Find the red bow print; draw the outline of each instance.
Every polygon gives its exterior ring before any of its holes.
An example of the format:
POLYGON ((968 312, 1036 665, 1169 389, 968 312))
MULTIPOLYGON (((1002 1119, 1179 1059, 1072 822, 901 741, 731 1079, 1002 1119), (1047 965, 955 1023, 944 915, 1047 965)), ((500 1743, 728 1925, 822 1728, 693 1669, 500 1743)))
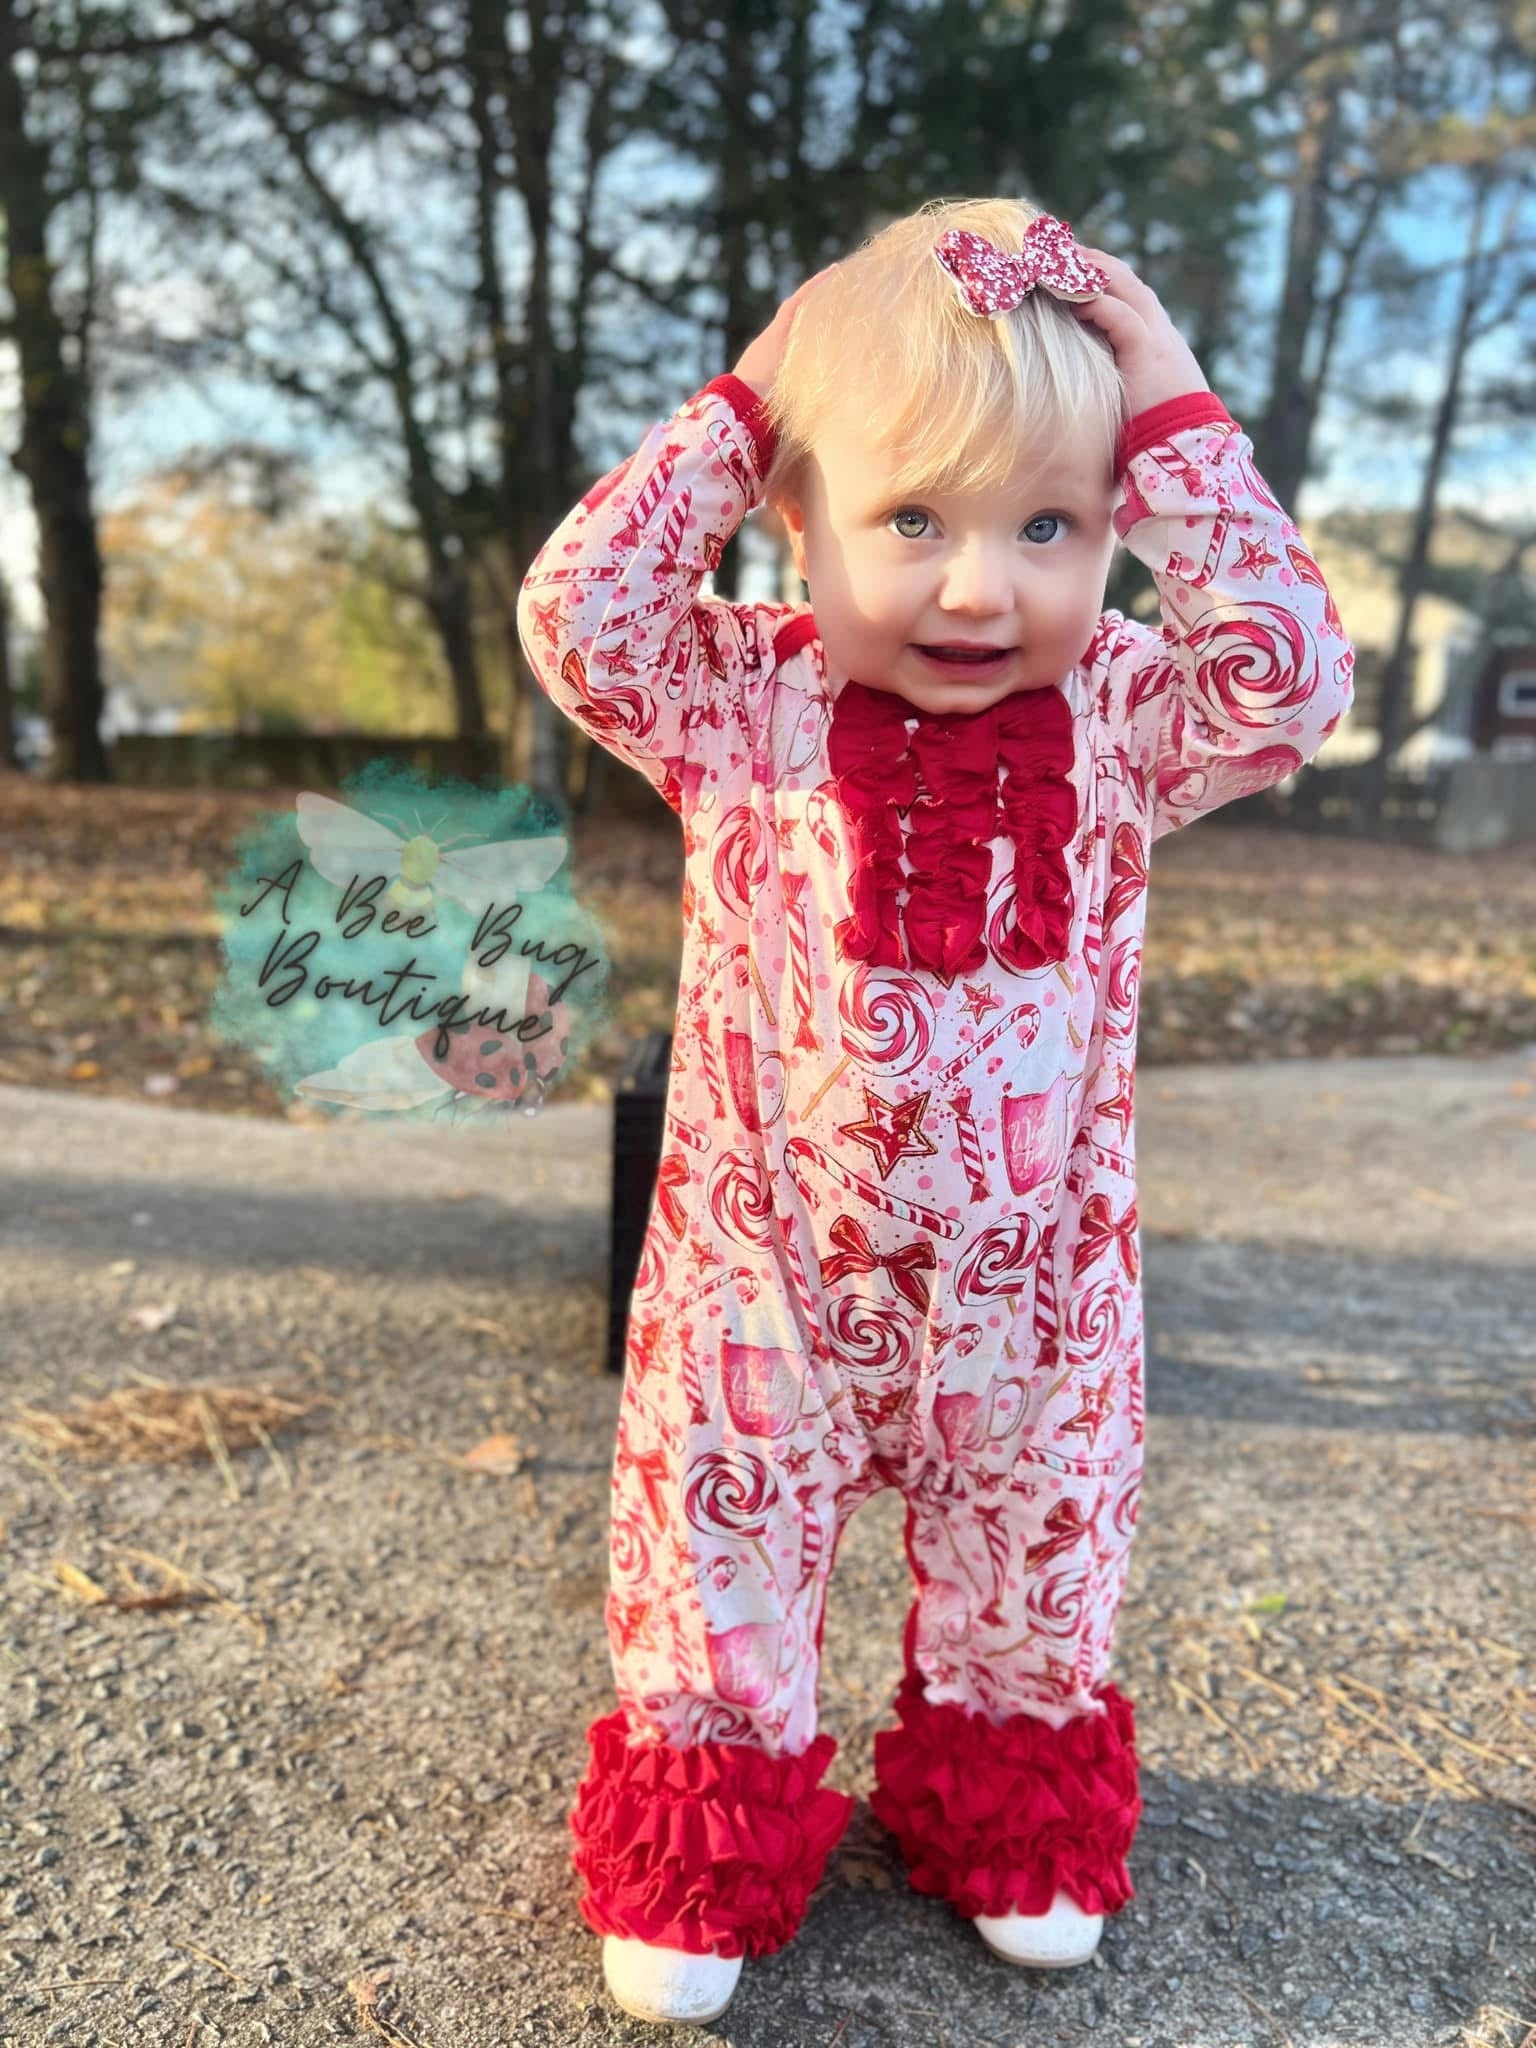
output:
POLYGON ((966 229, 949 229, 934 246, 934 256, 954 278, 964 302, 978 315, 991 316, 1014 309, 1038 286, 1069 302, 1087 302, 1107 289, 1109 279, 1102 267, 1091 262, 1076 243, 1069 224, 1043 213, 1030 221, 1018 256, 1001 249, 982 236, 966 229))
POLYGON ((922 1273, 934 1269, 937 1263, 934 1247, 928 1242, 915 1242, 890 1255, 878 1253, 857 1222, 842 1216, 831 1226, 830 1237, 839 1247, 839 1253, 820 1262, 822 1282, 829 1285, 850 1273, 867 1273, 883 1267, 897 1291, 923 1313, 928 1309, 930 1288, 922 1273))
POLYGON ((665 1453, 657 1449, 638 1454, 622 1439, 616 1446, 615 1469, 619 1475, 632 1470, 641 1483, 647 1507, 655 1521, 658 1532, 664 1532, 667 1526, 668 1514, 664 1489, 669 1477, 669 1465, 665 1453))
POLYGON ((1081 1216, 1080 1237, 1073 1256, 1073 1273, 1074 1279, 1097 1259, 1105 1250, 1118 1243, 1121 1259, 1131 1282, 1137 1281, 1139 1259, 1135 1238, 1137 1207, 1133 1200, 1117 1224, 1112 1218, 1108 1194, 1099 1191, 1085 1202, 1081 1216))

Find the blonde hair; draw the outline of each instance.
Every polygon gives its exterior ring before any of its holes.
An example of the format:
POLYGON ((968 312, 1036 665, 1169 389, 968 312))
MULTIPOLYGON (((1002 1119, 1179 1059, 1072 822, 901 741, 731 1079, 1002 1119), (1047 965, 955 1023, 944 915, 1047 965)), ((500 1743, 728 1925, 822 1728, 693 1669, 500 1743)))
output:
POLYGON ((1114 445, 1129 414, 1124 381, 1107 338, 1041 286, 1008 313, 980 317, 965 304, 955 281, 933 255, 934 244, 952 227, 972 230, 1013 255, 1020 252, 1026 226, 1044 210, 1021 198, 932 200, 878 230, 816 285, 797 310, 782 362, 764 404, 777 439, 763 493, 770 508, 798 501, 821 429, 837 416, 856 418, 872 444, 895 451, 894 494, 980 490, 1002 486, 1026 449, 1035 451, 1042 465, 1075 440, 1102 449, 1106 483, 1112 476, 1114 445))

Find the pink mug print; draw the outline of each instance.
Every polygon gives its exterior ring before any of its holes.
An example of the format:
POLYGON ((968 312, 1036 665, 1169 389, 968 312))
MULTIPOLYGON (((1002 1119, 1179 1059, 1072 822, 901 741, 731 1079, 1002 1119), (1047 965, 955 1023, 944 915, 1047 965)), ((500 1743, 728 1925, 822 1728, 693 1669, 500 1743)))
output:
POLYGON ((1004 1089, 1002 1110, 1004 1158, 1010 1185, 1015 1194, 1025 1194, 1057 1177, 1067 1149, 1067 1076, 1059 1075, 1046 1092, 1014 1096, 1004 1089))

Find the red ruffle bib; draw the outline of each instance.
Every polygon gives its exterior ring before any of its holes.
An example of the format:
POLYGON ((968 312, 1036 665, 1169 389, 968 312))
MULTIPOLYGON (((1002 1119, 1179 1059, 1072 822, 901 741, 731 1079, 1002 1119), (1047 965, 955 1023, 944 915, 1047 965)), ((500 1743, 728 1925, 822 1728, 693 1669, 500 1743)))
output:
POLYGON ((1019 691, 981 712, 933 714, 891 693, 849 680, 833 702, 828 758, 853 841, 852 914, 836 926, 835 937, 845 956, 878 964, 924 968, 946 980, 981 967, 989 956, 985 932, 992 840, 1006 830, 1014 846, 1014 902, 1006 930, 993 949, 1004 964, 1023 973, 1066 957, 1072 902, 1065 847, 1077 829, 1079 807, 1069 776, 1074 754, 1073 714, 1060 687, 1019 691), (904 852, 909 870, 907 904, 898 908, 904 852))

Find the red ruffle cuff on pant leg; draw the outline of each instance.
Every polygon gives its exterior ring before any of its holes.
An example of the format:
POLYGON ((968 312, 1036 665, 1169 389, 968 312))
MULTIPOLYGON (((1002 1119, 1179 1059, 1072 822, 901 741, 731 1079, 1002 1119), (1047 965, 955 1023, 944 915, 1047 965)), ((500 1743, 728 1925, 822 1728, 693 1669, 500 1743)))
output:
POLYGON ((876 1788, 869 1803, 874 1816, 897 1838, 914 1889, 947 1898, 962 1916, 1045 1913, 1062 1890, 1086 1913, 1115 1913, 1134 1896, 1125 1861, 1141 1811, 1131 1703, 1110 1684, 1094 1691, 1105 1713, 1079 1716, 1056 1731, 1039 1716, 1021 1712, 998 1724, 955 1703, 932 1704, 923 1699, 921 1679, 909 1668, 895 1699, 901 1727, 875 1734, 876 1788))
POLYGON ((773 1756, 751 1745, 709 1741, 682 1749, 665 1744, 631 1746, 622 1710, 594 1721, 587 1732, 593 1756, 569 1819, 577 1843, 572 1864, 587 1886, 579 1910, 592 1929, 698 1954, 765 1956, 784 1946, 798 1930, 828 1857, 845 1829, 855 1801, 818 1784, 837 1748, 834 1738, 823 1733, 799 1756, 773 1756))

